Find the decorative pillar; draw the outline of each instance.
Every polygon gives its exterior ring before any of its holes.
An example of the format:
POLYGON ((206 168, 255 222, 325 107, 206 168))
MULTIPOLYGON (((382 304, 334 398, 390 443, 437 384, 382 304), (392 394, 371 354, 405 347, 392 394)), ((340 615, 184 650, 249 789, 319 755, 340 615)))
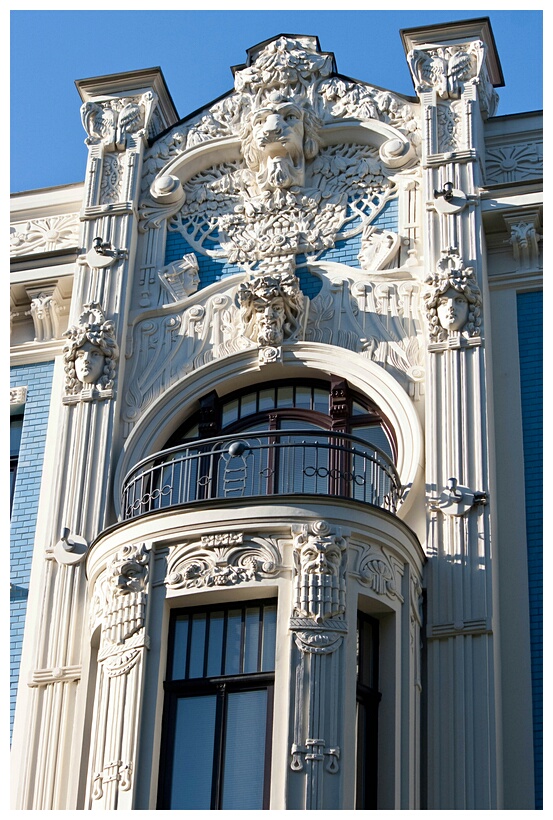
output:
POLYGON ((149 641, 146 631, 146 612, 149 584, 149 551, 143 544, 124 546, 112 559, 96 583, 92 603, 93 627, 99 620, 101 631, 95 701, 91 733, 91 765, 87 790, 87 808, 110 810, 132 809, 136 774, 140 708, 144 674, 145 656, 149 641))
POLYGON ((501 792, 498 732, 499 695, 498 645, 494 630, 495 545, 492 541, 488 434, 489 382, 486 371, 487 283, 482 248, 482 228, 478 192, 481 181, 480 163, 484 153, 483 120, 493 113, 498 98, 492 86, 502 82, 488 21, 476 20, 441 27, 403 31, 407 58, 422 105, 423 149, 423 195, 427 203, 424 224, 425 305, 427 322, 426 441, 427 528, 426 709, 426 781, 422 809, 499 809, 501 792))
MULTIPOLYGON (((35 562, 30 588, 39 615, 32 656, 24 659, 30 674, 28 720, 25 738, 17 740, 21 774, 15 808, 52 810, 76 807, 82 788, 84 744, 89 672, 82 672, 86 580, 83 566, 88 545, 113 519, 111 476, 113 443, 117 435, 117 386, 121 382, 131 273, 134 265, 140 173, 147 140, 177 119, 159 70, 149 70, 78 82, 78 88, 84 101, 81 112, 89 153, 81 218, 80 247, 63 357, 64 377, 56 435, 59 466, 49 491, 48 525, 38 534, 35 550, 47 560, 35 562)), ((42 318, 38 326, 42 335, 56 331, 42 318)), ((110 691, 114 690, 117 671, 112 672, 110 691)), ((101 668, 107 670, 113 659, 110 654, 101 668)), ((36 309, 33 315, 36 328, 40 316, 36 309)), ((111 808, 116 798, 105 797, 111 808)), ((131 681, 127 671, 120 680, 131 681)))
POLYGON ((341 809, 340 746, 344 725, 342 714, 345 680, 344 638, 348 628, 346 618, 346 590, 347 534, 322 520, 307 524, 293 525, 294 549, 294 606, 290 625, 296 649, 293 662, 295 667, 294 722, 290 767, 293 773, 289 787, 289 808, 309 809, 341 809))

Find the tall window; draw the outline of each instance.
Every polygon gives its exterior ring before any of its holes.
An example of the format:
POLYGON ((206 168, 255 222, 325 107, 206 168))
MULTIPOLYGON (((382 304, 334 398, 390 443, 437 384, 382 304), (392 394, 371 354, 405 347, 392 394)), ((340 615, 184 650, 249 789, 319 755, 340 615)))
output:
POLYGON ((359 611, 358 616, 357 649, 357 754, 356 777, 356 809, 377 809, 378 705, 381 697, 378 688, 379 670, 378 666, 379 650, 379 625, 377 620, 359 611))
POLYGON ((228 809, 251 810, 269 808, 270 765, 276 626, 276 600, 173 611, 170 626, 168 664, 166 679, 158 809, 228 809))
POLYGON ((15 486, 15 482, 19 457, 23 420, 23 414, 10 416, 10 511, 12 505, 15 486))

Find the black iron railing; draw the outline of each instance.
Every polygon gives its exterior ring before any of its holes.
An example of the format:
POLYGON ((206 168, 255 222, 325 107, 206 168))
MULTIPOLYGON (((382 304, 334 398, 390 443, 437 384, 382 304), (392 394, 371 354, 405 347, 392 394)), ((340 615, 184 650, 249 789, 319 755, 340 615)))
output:
POLYGON ((396 512, 401 494, 401 487, 395 467, 387 455, 377 448, 349 434, 324 431, 300 431, 270 431, 192 441, 143 459, 125 478, 122 496, 122 519, 127 520, 149 512, 182 504, 213 499, 230 499, 290 494, 313 494, 345 498, 363 502, 396 512))

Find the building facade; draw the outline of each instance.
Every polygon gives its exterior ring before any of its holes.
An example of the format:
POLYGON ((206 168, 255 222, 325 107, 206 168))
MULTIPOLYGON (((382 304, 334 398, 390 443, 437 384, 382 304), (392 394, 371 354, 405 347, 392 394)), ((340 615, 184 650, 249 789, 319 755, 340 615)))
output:
POLYGON ((401 31, 416 94, 408 98, 341 75, 314 35, 280 35, 249 49, 246 63, 233 68, 234 89, 189 118, 179 119, 159 68, 77 81, 88 154, 83 184, 13 194, 11 235, 12 705, 12 807, 22 809, 529 809, 541 807, 541 262, 542 151, 541 112, 494 117, 503 77, 488 18, 401 31))

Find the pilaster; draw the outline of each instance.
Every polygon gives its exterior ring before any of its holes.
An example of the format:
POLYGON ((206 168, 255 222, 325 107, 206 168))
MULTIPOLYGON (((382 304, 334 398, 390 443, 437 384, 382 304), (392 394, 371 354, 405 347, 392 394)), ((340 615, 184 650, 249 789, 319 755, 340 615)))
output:
POLYGON ((423 109, 423 193, 426 203, 424 226, 425 303, 427 324, 427 414, 426 423, 427 547, 426 692, 427 714, 427 793, 422 805, 429 809, 501 809, 501 784, 497 716, 499 712, 497 651, 494 616, 495 555, 492 541, 488 435, 488 408, 492 405, 486 369, 487 283, 481 243, 482 228, 478 194, 481 177, 480 158, 484 153, 483 120, 493 113, 497 99, 493 86, 501 84, 501 72, 486 19, 402 32, 408 61, 423 109))
MULTIPOLYGON (((37 534, 35 550, 45 558, 35 564, 30 593, 41 612, 34 643, 32 660, 27 659, 31 690, 26 735, 13 741, 24 746, 20 755, 22 767, 16 808, 53 810, 74 807, 82 773, 84 723, 89 681, 81 679, 86 582, 83 562, 88 546, 111 517, 110 486, 120 367, 124 359, 124 330, 128 308, 127 299, 136 243, 139 182, 146 139, 177 119, 159 70, 80 81, 77 85, 84 101, 81 112, 89 154, 81 214, 80 248, 63 355, 64 371, 62 395, 58 395, 58 471, 50 491, 51 513, 47 527, 37 534)), ((57 335, 55 293, 29 294, 38 341, 57 335)), ((108 741, 99 775, 110 782, 106 807, 115 808, 119 798, 112 795, 124 786, 135 763, 132 742, 124 759, 114 778, 107 771, 117 756, 108 741)), ((114 693, 118 681, 130 682, 136 672, 110 676, 109 711, 114 698, 125 702, 125 692, 114 693)), ((104 679, 107 660, 101 667, 100 680, 104 679)))

